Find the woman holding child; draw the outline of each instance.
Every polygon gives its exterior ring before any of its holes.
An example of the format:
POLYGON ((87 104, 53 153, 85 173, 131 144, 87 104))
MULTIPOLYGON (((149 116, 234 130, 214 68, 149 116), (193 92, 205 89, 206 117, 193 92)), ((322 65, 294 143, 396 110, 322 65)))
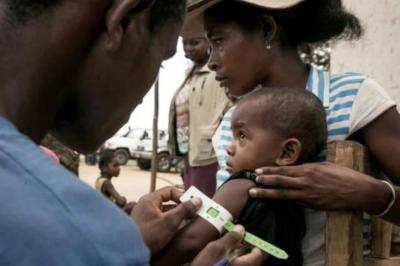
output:
MULTIPOLYGON (((216 72, 216 78, 233 96, 242 96, 250 93, 258 87, 286 87, 305 88, 319 97, 326 111, 328 128, 328 141, 351 139, 366 145, 372 154, 394 184, 400 184, 400 166, 397 159, 400 155, 400 116, 395 107, 394 103, 379 84, 364 74, 348 73, 335 75, 316 69, 315 66, 303 64, 296 48, 303 43, 314 43, 340 39, 349 40, 360 38, 362 29, 357 18, 344 9, 340 0, 289 0, 283 1, 271 0, 205 1, 193 1, 189 8, 189 17, 204 18, 205 31, 212 46, 212 52, 209 64, 210 69, 216 72)), ((330 163, 312 163, 299 166, 283 167, 267 167, 257 170, 258 182, 269 188, 258 188, 249 190, 252 197, 275 199, 287 199, 299 201, 313 208, 328 210, 360 209, 372 215, 380 215, 384 218, 395 223, 400 223, 400 208, 400 190, 396 187, 397 200, 392 186, 365 175, 330 163)), ((303 242, 304 265, 324 265, 324 242, 325 212, 306 209, 305 214, 307 229, 303 242)), ((223 173, 227 158, 220 155, 227 148, 232 135, 230 128, 230 119, 234 108, 226 113, 216 137, 218 158, 226 158, 219 161, 222 171, 218 175, 219 179, 229 176, 223 173)))

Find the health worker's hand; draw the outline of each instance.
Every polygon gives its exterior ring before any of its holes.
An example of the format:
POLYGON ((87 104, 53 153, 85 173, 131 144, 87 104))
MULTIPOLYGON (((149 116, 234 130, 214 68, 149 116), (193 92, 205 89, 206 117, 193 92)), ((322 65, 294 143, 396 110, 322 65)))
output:
POLYGON ((175 235, 183 221, 188 218, 191 218, 201 206, 201 199, 197 198, 192 199, 186 202, 180 203, 179 199, 183 192, 173 187, 166 187, 154 192, 146 195, 141 198, 131 212, 131 216, 137 224, 141 232, 146 243, 150 249, 153 256, 163 249, 171 240, 175 235), (172 201, 178 204, 176 207, 165 211, 163 207, 163 203, 169 202, 172 201))
MULTIPOLYGON (((243 239, 244 235, 244 228, 241 226, 236 226, 234 231, 226 233, 225 235, 218 239, 210 243, 199 253, 191 264, 191 266, 213 266, 215 265, 226 257, 228 253, 234 249, 239 248, 243 239)), ((228 264, 231 266, 253 266, 262 265, 265 258, 260 249, 254 248, 251 252, 238 257, 228 264)))

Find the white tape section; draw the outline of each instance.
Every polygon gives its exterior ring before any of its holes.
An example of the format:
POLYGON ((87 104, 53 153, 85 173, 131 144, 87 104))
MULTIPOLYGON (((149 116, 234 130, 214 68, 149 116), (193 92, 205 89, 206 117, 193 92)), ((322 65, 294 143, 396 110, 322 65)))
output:
POLYGON ((191 186, 180 198, 181 202, 189 201, 191 198, 197 197, 202 200, 202 206, 197 213, 198 215, 210 223, 221 233, 224 231, 224 225, 228 222, 232 221, 233 217, 226 209, 211 199, 195 187, 191 186))

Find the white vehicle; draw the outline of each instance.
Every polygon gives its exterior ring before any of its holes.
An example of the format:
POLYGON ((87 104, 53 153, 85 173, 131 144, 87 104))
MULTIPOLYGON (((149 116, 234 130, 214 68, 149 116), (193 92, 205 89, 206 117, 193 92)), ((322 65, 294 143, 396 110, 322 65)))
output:
MULTIPOLYGON (((107 141, 104 145, 105 149, 114 151, 117 160, 121 165, 125 165, 129 159, 136 159, 139 167, 144 170, 147 170, 151 168, 152 151, 152 135, 153 133, 151 129, 129 129, 125 132, 121 132, 107 141)), ((158 143, 157 165, 159 171, 164 172, 169 171, 171 167, 175 165, 175 162, 168 151, 167 144, 168 137, 167 132, 163 130, 159 130, 158 143)))
POLYGON ((132 155, 141 141, 142 138, 146 131, 145 129, 133 129, 129 128, 124 132, 118 132, 116 135, 105 142, 104 147, 105 149, 114 151, 117 160, 121 165, 125 165, 129 159, 136 159, 132 155))
MULTIPOLYGON (((163 130, 159 130, 158 141, 157 164, 158 171, 165 172, 169 171, 173 165, 174 161, 169 152, 167 146, 168 134, 163 130)), ((145 137, 144 137, 138 146, 133 156, 137 159, 137 163, 139 167, 144 170, 147 170, 151 168, 151 164, 152 156, 153 145, 152 134, 149 134, 145 137)))

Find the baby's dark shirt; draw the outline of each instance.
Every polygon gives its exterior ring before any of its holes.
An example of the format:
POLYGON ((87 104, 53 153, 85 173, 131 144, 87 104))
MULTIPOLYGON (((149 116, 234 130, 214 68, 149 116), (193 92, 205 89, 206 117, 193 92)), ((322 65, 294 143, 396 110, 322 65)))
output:
MULTIPOLYGON (((249 197, 245 206, 235 221, 235 223, 243 225, 247 231, 265 240, 286 251, 289 255, 289 260, 278 260, 270 255, 263 265, 274 266, 301 266, 303 261, 302 254, 302 238, 304 237, 306 229, 303 208, 295 202, 291 201, 267 199, 259 199, 249 197)), ((253 172, 247 171, 240 171, 229 178, 224 184, 236 179, 250 179, 254 181, 256 176, 253 172)), ((256 187, 261 187, 256 182, 256 187)))

